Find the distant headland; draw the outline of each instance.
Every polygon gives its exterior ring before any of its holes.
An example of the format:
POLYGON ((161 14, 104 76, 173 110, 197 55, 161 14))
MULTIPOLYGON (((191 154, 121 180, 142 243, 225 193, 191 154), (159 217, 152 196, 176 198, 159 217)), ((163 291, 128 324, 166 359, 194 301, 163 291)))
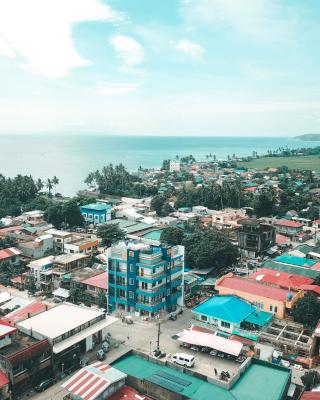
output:
POLYGON ((297 136, 294 138, 307 141, 320 141, 320 134, 304 134, 302 135, 297 136))

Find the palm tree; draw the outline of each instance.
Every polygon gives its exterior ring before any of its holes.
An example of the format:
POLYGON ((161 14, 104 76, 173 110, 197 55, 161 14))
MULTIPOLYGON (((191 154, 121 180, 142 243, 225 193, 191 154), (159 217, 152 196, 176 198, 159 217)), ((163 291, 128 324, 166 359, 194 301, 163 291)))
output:
POLYGON ((56 194, 56 187, 59 183, 59 179, 55 176, 51 179, 53 180, 51 181, 54 186, 55 192, 55 196, 56 194))
POLYGON ((53 187, 53 186, 52 182, 50 178, 48 178, 46 182, 46 186, 48 190, 48 194, 51 195, 51 191, 53 187))
POLYGON ((43 189, 44 185, 43 181, 39 178, 37 181, 36 186, 39 192, 43 189))

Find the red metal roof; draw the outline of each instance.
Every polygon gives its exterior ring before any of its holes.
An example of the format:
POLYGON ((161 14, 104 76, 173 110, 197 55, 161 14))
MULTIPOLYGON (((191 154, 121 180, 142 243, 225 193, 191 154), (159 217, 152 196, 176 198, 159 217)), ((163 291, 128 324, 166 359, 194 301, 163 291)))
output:
POLYGON ((234 290, 235 291, 246 293, 248 293, 262 297, 273 299, 275 300, 286 301, 289 292, 287 290, 276 287, 269 286, 265 284, 262 284, 252 280, 233 276, 230 277, 226 276, 216 283, 216 287, 218 291, 220 286, 221 287, 229 289, 232 289, 232 294, 234 290))
POLYGON ((232 340, 238 341, 246 345, 252 346, 256 343, 255 342, 249 339, 236 335, 232 334, 234 335, 231 335, 229 339, 232 340))
POLYGON ((130 387, 126 386, 124 386, 110 397, 109 396, 109 400, 123 400, 121 399, 130 400, 150 400, 149 397, 139 394, 136 390, 130 387))
POLYGON ((311 269, 315 270, 319 270, 320 272, 320 262, 318 262, 312 266, 311 269))
POLYGON ((249 278, 255 281, 262 283, 267 283, 277 285, 277 286, 289 289, 298 289, 302 285, 311 285, 314 280, 310 278, 298 275, 290 274, 285 272, 281 272, 276 270, 270 270, 265 268, 261 268, 256 272, 252 274, 249 278))
POLYGON ((0 251, 0 261, 13 257, 14 257, 21 254, 21 251, 14 247, 13 247, 1 250, 0 251))
POLYGON ((303 227, 303 224, 290 220, 279 220, 275 222, 275 225, 285 226, 287 227, 298 228, 303 227))
POLYGON ((25 319, 29 317, 40 313, 47 310, 48 306, 47 305, 43 303, 38 301, 35 301, 17 310, 11 312, 2 318, 5 320, 13 324, 14 324, 25 319))
POLYGON ((108 280, 107 272, 102 272, 102 273, 87 279, 81 281, 81 283, 99 288, 105 290, 107 290, 107 278, 108 280))
POLYGON ((305 285, 301 285, 300 288, 300 289, 306 291, 310 291, 318 295, 319 297, 320 295, 320 286, 316 285, 306 284, 305 285))
POLYGON ((19 225, 13 225, 15 226, 11 226, 0 228, 0 236, 4 236, 4 234, 11 232, 19 231, 23 228, 19 225))
POLYGON ((301 400, 320 400, 320 392, 306 391, 306 393, 305 391, 300 399, 301 400))
POLYGON ((8 384, 9 382, 9 380, 6 374, 0 370, 0 388, 8 384))
POLYGON ((285 236, 280 234, 276 234, 276 244, 279 245, 285 244, 289 243, 289 238, 285 236))

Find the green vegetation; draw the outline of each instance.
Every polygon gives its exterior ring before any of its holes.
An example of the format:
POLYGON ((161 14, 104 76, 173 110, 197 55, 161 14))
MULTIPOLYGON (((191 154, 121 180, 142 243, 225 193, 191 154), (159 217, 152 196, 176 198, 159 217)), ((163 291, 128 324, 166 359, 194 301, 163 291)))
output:
POLYGON ((249 161, 241 162, 237 163, 238 167, 253 168, 259 168, 264 169, 272 167, 277 168, 285 166, 292 170, 313 170, 320 173, 320 155, 312 155, 310 156, 299 156, 277 157, 263 157, 249 161))
POLYGON ((174 227, 166 227, 161 233, 160 241, 164 241, 172 245, 181 245, 184 235, 182 230, 178 228, 174 227))
POLYGON ((97 230, 97 236, 101 238, 102 240, 102 244, 105 246, 109 247, 113 244, 125 238, 125 231, 121 230, 118 223, 112 223, 108 224, 100 225, 97 230))
POLYGON ((320 310, 319 303, 316 296, 311 293, 307 293, 305 296, 297 301, 292 311, 292 314, 295 321, 303 324, 311 328, 315 327, 320 318, 320 310))
POLYGON ((296 138, 301 140, 310 141, 320 141, 320 134, 305 134, 303 135, 297 136, 296 138))
POLYGON ((156 211, 157 215, 161 217, 167 216, 168 215, 175 210, 171 207, 166 196, 162 195, 157 195, 153 197, 151 201, 151 209, 155 211, 156 211))
POLYGON ((85 180, 86 185, 93 185, 98 187, 101 194, 106 195, 126 196, 141 197, 156 194, 158 188, 152 187, 148 187, 142 184, 140 178, 129 173, 125 167, 121 164, 113 166, 113 164, 109 164, 101 169, 90 173, 85 180))
POLYGON ((182 242, 185 247, 187 265, 193 268, 201 269, 205 268, 214 267, 214 274, 217 275, 235 263, 239 255, 238 248, 231 243, 227 235, 223 232, 213 228, 196 228, 194 232, 186 234, 182 242))
POLYGON ((301 378, 301 380, 307 391, 309 391, 320 384, 320 373, 314 370, 309 370, 311 371, 306 371, 304 375, 301 378))

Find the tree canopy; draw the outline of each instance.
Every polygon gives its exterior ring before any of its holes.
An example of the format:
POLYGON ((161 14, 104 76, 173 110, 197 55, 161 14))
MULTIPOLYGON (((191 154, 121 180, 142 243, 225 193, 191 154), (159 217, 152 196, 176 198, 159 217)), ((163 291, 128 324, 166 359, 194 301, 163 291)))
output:
POLYGON ((316 296, 311 293, 307 293, 305 296, 297 301, 292 311, 292 313, 294 320, 312 328, 315 327, 320 318, 320 309, 319 302, 316 296))
POLYGON ((108 224, 100 225, 97 230, 97 236, 102 239, 102 244, 105 246, 109 247, 113 244, 125 238, 125 232, 121 229, 120 228, 118 223, 112 223, 108 224))
POLYGON ((178 228, 174 227, 166 227, 161 233, 161 238, 160 236, 161 241, 164 241, 172 245, 181 245, 183 240, 184 235, 182 230, 178 228))
POLYGON ((187 265, 193 268, 201 269, 210 267, 214 267, 215 274, 218 274, 235 263, 238 256, 238 248, 232 244, 226 234, 213 228, 206 228, 204 229, 196 229, 193 233, 186 235, 182 243, 185 247, 187 265))

